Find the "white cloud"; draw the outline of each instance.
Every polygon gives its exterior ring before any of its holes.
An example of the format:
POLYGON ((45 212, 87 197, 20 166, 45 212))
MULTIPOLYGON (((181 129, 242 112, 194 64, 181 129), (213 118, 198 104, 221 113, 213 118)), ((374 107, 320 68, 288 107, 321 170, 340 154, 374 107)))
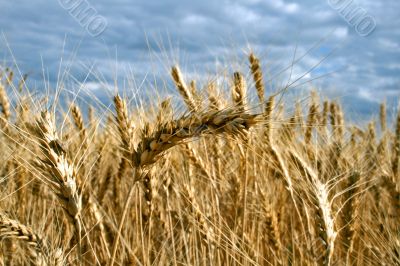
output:
POLYGON ((346 38, 348 35, 348 28, 346 27, 339 27, 341 28, 337 28, 334 33, 337 38, 342 39, 346 38))
POLYGON ((289 3, 291 4, 287 4, 283 6, 283 9, 285 13, 290 13, 288 14, 295 13, 299 10, 299 5, 295 3, 289 3))
POLYGON ((275 0, 277 1, 273 1, 272 6, 279 11, 290 14, 295 13, 299 10, 300 7, 299 6, 297 3, 286 3, 285 1, 281 0, 275 0))
POLYGON ((183 20, 183 23, 193 25, 201 24, 205 24, 207 22, 207 18, 201 15, 195 14, 190 14, 186 16, 185 16, 183 20))

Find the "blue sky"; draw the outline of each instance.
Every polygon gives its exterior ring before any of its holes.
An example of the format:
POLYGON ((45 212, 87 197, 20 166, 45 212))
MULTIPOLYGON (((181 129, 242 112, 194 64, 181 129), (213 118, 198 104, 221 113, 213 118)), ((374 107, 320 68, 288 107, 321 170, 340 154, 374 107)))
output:
POLYGON ((246 53, 251 49, 260 57, 266 72, 272 80, 269 86, 269 90, 277 90, 301 77, 291 88, 291 93, 303 95, 305 89, 316 88, 324 95, 339 99, 356 115, 370 114, 377 110, 378 103, 385 99, 392 107, 396 106, 400 95, 400 2, 396 0, 374 1, 351 1, 354 7, 362 8, 376 23, 376 29, 367 36, 361 36, 353 25, 349 24, 331 4, 341 2, 349 2, 349 0, 335 0, 323 1, 245 0, 241 1, 223 0, 182 1, 176 0, 145 1, 141 0, 127 1, 84 0, 108 25, 99 36, 92 36, 85 25, 77 20, 63 5, 79 0, 16 0, 12 1, 0 1, 0 58, 7 66, 16 62, 22 73, 30 73, 30 85, 40 89, 43 85, 44 76, 53 87, 60 79, 59 72, 66 74, 63 81, 72 86, 76 82, 86 82, 86 89, 102 96, 113 84, 116 76, 121 89, 148 92, 154 89, 154 76, 158 80, 168 79, 168 69, 172 64, 179 63, 188 79, 196 78, 202 81, 215 71, 229 75, 238 69, 248 75, 246 53), (293 58, 299 59, 295 65, 282 72, 286 68, 292 65, 293 58))

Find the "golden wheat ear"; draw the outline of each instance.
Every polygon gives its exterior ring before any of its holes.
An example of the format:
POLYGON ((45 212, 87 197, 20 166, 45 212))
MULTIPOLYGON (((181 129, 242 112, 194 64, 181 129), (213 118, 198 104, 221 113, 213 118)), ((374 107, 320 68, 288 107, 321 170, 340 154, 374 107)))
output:
POLYGON ((141 167, 153 164, 157 159, 157 157, 165 151, 179 144, 188 139, 204 135, 226 133, 239 135, 242 132, 257 124, 258 115, 247 114, 239 111, 235 108, 219 111, 213 111, 195 114, 195 115, 184 116, 177 120, 171 121, 153 132, 148 136, 146 136, 140 141, 136 150, 132 156, 132 163, 137 167, 141 167))
POLYGON ((84 124, 83 116, 80 109, 77 105, 73 104, 72 104, 70 109, 73 120, 74 123, 79 132, 80 136, 80 140, 82 144, 82 150, 84 150, 84 152, 87 148, 87 130, 84 124))
POLYGON ((30 227, 19 222, 19 221, 11 219, 4 213, 0 213, 0 239, 16 239, 20 241, 25 243, 29 254, 31 258, 31 263, 34 263, 36 265, 55 265, 59 266, 63 265, 62 262, 62 251, 58 249, 55 253, 52 253, 48 245, 45 240, 30 227))
POLYGON ((190 112, 196 112, 198 108, 197 107, 193 94, 194 90, 190 90, 186 84, 184 80, 181 72, 178 66, 174 66, 171 70, 171 75, 178 91, 182 97, 190 112))
POLYGON ((258 58, 252 53, 249 56, 250 67, 253 77, 255 83, 255 87, 257 92, 257 95, 262 106, 264 105, 264 100, 265 88, 264 84, 263 75, 260 62, 258 58))
POLYGON ((10 110, 10 104, 7 95, 5 86, 0 82, 0 105, 2 113, 2 115, 5 120, 9 120, 11 115, 10 110))
POLYGON ((68 217, 75 229, 75 237, 71 245, 77 244, 81 245, 82 229, 81 221, 82 201, 82 194, 81 181, 75 166, 69 161, 67 154, 60 139, 59 139, 55 122, 55 117, 47 111, 43 111, 35 124, 29 125, 29 129, 37 138, 39 142, 43 158, 37 161, 37 166, 42 170, 44 175, 48 176, 48 184, 54 192, 68 217))
POLYGON ((233 77, 232 98, 233 102, 240 110, 244 110, 245 109, 246 101, 247 87, 246 82, 242 74, 238 72, 235 72, 233 76, 233 77))

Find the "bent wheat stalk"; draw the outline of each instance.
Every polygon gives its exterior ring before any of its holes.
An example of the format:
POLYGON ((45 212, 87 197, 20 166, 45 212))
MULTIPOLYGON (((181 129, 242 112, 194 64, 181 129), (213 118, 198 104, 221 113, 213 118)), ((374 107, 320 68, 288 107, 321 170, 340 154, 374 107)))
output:
POLYGON ((327 184, 320 181, 317 174, 296 151, 290 150, 290 154, 292 158, 306 175, 307 176, 307 180, 310 184, 311 191, 313 195, 312 200, 313 205, 316 207, 316 214, 315 221, 319 235, 319 236, 323 242, 325 249, 322 255, 323 265, 331 266, 334 249, 334 245, 337 235, 335 228, 335 224, 331 206, 331 202, 329 198, 329 188, 327 184))
POLYGON ((211 111, 188 116, 184 116, 180 119, 168 122, 161 126, 151 134, 143 138, 138 145, 138 148, 133 152, 132 159, 133 164, 137 167, 143 167, 155 163, 160 154, 190 138, 197 137, 206 134, 216 134, 227 133, 240 135, 244 130, 248 130, 249 128, 257 123, 257 119, 259 115, 248 114, 241 112, 234 108, 221 111, 211 111))

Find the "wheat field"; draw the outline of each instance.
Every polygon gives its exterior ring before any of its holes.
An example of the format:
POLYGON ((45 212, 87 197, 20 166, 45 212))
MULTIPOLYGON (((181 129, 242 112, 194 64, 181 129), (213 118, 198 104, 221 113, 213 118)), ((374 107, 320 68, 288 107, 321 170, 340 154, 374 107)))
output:
POLYGON ((224 85, 229 91, 220 89, 221 84, 212 81, 200 88, 195 81, 187 80, 177 65, 172 67, 170 75, 181 98, 179 112, 170 98, 134 105, 130 99, 116 94, 111 109, 101 110, 73 101, 66 108, 45 98, 38 98, 26 91, 25 77, 19 80, 9 68, 1 73, 0 98, 0 198, 0 261, 2 265, 390 265, 400 265, 400 114, 392 121, 386 116, 387 107, 382 103, 378 121, 371 121, 366 127, 358 127, 346 122, 346 115, 338 101, 323 99, 314 91, 306 100, 293 103, 294 108, 287 108, 280 102, 280 94, 266 90, 260 60, 252 53, 248 57, 249 76, 235 71, 224 85))

